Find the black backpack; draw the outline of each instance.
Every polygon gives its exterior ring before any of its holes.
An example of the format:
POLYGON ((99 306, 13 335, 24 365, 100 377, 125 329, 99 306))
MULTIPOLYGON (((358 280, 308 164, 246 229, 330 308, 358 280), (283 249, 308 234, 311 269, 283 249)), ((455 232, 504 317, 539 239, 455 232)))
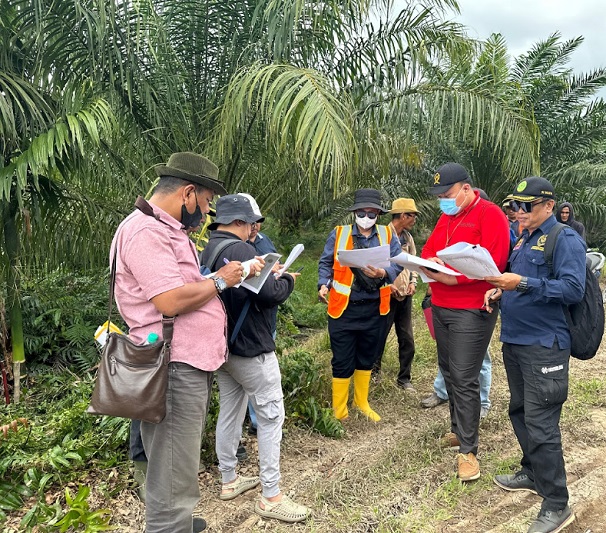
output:
MULTIPOLYGON (((571 355, 577 359, 586 360, 594 357, 600 345, 604 332, 604 324, 605 318, 602 294, 597 278, 586 263, 586 279, 585 288, 582 300, 575 304, 568 306, 566 316, 571 337, 571 355)), ((547 236, 544 251, 545 260, 550 270, 550 276, 553 276, 553 252, 560 232, 567 226, 558 222, 550 231, 547 236)))

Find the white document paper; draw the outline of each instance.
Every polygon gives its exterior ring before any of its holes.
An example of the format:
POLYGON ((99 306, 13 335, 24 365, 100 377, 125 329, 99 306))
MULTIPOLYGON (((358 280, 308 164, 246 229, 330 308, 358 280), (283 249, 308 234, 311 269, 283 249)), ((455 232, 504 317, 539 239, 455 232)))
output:
POLYGON ((368 266, 372 266, 376 268, 388 268, 390 265, 390 245, 382 245, 382 246, 367 248, 348 250, 337 250, 337 258, 340 264, 344 266, 358 268, 365 268, 368 266))
POLYGON ((265 261, 265 264, 259 275, 261 276, 256 276, 243 280, 240 285, 245 288, 256 294, 258 294, 269 275, 276 262, 281 258, 281 254, 273 253, 269 253, 261 256, 265 261))
POLYGON ((298 244, 293 247, 291 252, 287 258, 285 262, 278 272, 277 271, 276 277, 278 277, 288 270, 288 269, 304 250, 304 244, 298 244))
POLYGON ((483 279, 489 276, 500 276, 501 274, 488 250, 479 245, 474 245, 464 242, 460 242, 437 252, 437 256, 450 266, 456 269, 470 279, 483 279))
POLYGON ((420 267, 424 267, 438 271, 447 274, 455 276, 459 276, 459 273, 447 267, 435 262, 431 261, 409 254, 403 252, 400 254, 390 259, 390 261, 402 266, 408 270, 418 272, 425 283, 436 281, 428 277, 422 272, 420 267))

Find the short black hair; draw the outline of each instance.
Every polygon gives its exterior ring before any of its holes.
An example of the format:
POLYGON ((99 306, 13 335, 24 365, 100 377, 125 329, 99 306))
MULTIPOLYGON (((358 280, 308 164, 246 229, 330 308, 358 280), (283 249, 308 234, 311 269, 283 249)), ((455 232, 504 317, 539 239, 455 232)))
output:
POLYGON ((153 194, 157 193, 163 195, 171 194, 180 188, 187 185, 194 185, 197 194, 201 194, 208 189, 208 188, 181 178, 170 176, 162 176, 154 188, 153 194))
POLYGON ((398 219, 402 217, 400 216, 404 213, 396 213, 392 214, 392 221, 396 219, 398 219))

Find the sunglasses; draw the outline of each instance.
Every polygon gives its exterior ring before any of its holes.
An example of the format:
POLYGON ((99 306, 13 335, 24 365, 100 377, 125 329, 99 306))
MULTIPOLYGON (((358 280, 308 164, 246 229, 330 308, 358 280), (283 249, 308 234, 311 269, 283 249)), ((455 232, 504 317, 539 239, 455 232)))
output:
POLYGON ((368 212, 359 210, 355 212, 355 215, 360 218, 362 218, 366 217, 372 220, 376 219, 378 215, 374 212, 368 212))
POLYGON ((515 212, 517 212, 521 210, 527 213, 531 212, 533 208, 546 202, 550 199, 543 199, 537 202, 526 202, 515 200, 511 200, 510 205, 511 209, 515 212))

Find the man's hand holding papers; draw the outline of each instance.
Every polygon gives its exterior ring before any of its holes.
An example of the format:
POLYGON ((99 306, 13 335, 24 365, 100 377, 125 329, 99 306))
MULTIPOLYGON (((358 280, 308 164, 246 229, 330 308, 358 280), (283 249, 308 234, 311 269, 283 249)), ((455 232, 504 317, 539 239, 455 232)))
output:
POLYGON ((439 281, 448 285, 452 285, 457 284, 456 277, 461 274, 445 266, 443 261, 437 257, 428 259, 424 259, 410 254, 402 253, 397 256, 390 259, 391 261, 403 266, 409 270, 419 272, 423 281, 428 282, 439 281))

